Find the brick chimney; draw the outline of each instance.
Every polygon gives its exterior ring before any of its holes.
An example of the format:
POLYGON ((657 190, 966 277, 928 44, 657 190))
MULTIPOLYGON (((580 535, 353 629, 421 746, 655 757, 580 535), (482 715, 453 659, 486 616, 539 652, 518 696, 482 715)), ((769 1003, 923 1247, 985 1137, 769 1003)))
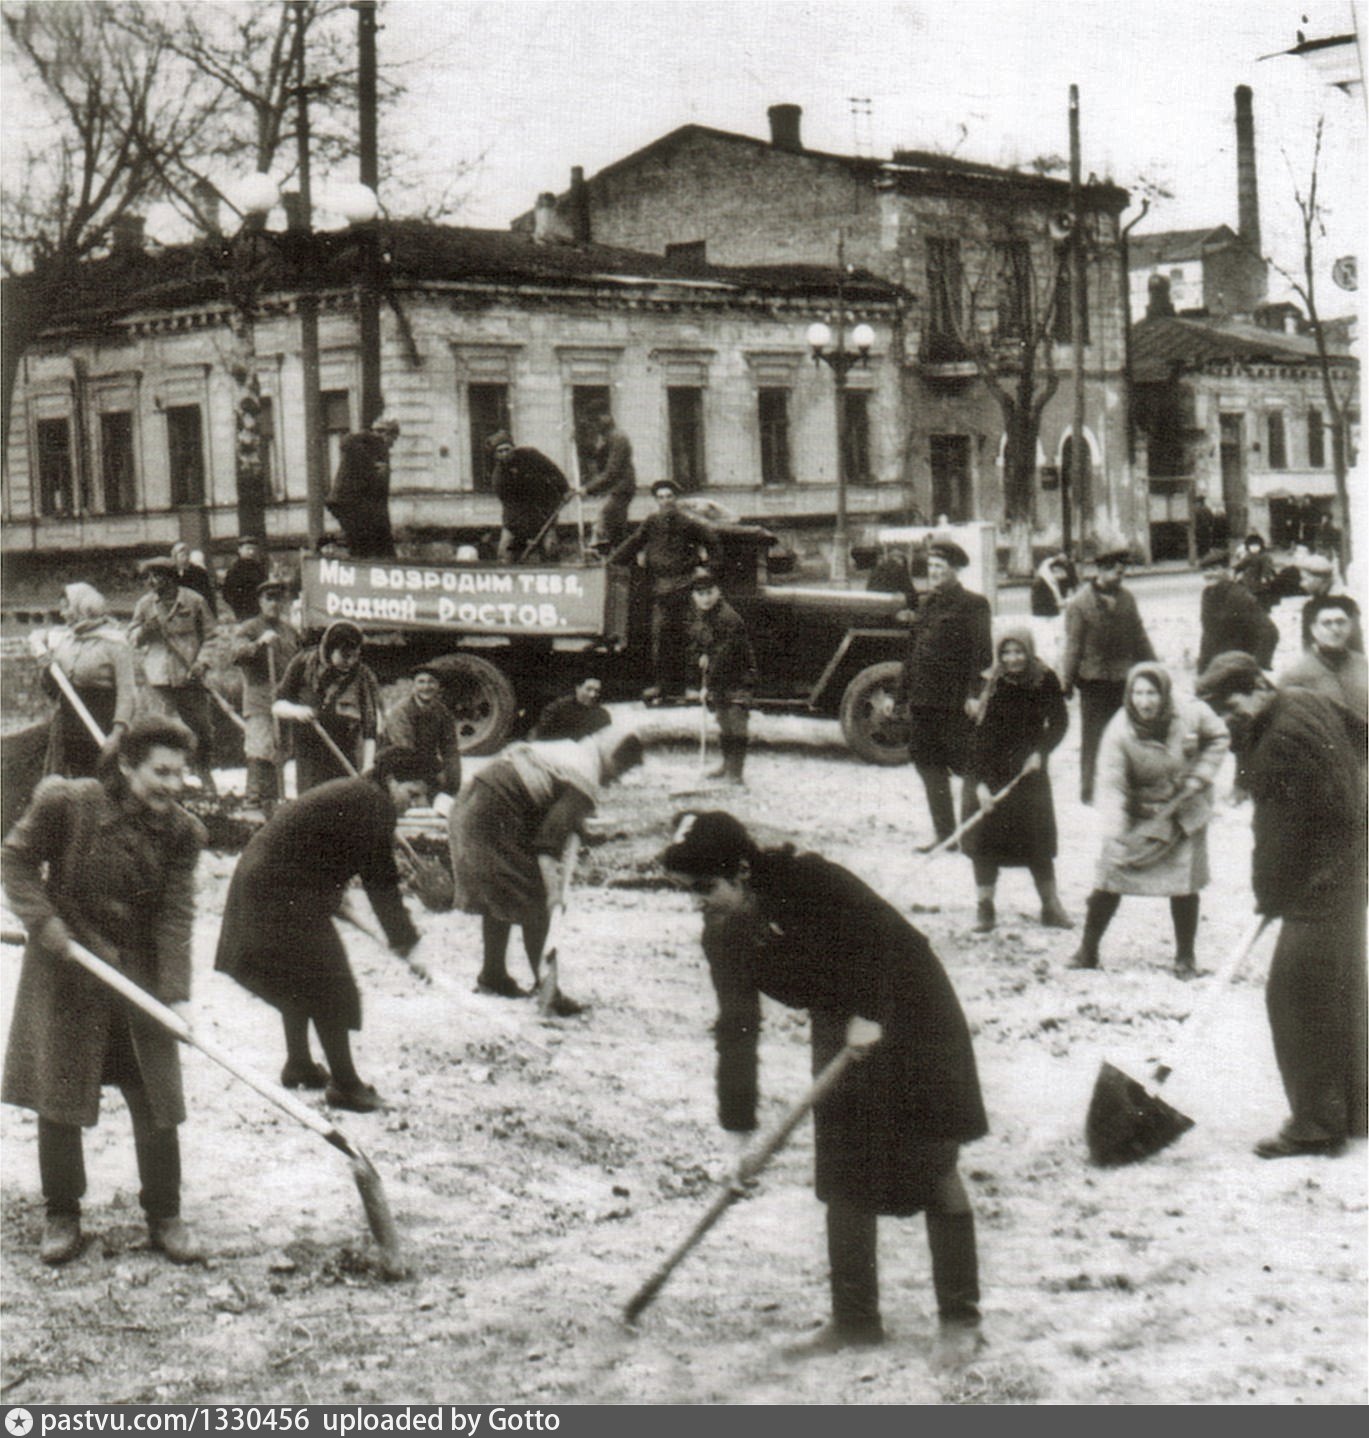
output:
POLYGON ((570 197, 570 213, 572 238, 574 243, 583 245, 591 242, 591 226, 589 196, 582 166, 573 166, 571 172, 570 197))
POLYGON ((802 151, 800 128, 802 109, 799 105, 787 103, 770 106, 767 112, 771 128, 771 143, 774 148, 797 153, 802 151))
POLYGON ((551 243, 556 237, 556 198, 550 191, 538 194, 534 211, 533 224, 533 243, 544 244, 551 243))
POLYGON ((1238 185, 1238 231, 1241 238, 1254 253, 1259 254, 1261 245, 1254 126, 1251 88, 1242 84, 1235 89, 1238 185))
POLYGON ((145 223, 144 217, 125 213, 114 221, 111 230, 111 243, 113 251, 118 254, 129 254, 141 252, 143 248, 145 223))

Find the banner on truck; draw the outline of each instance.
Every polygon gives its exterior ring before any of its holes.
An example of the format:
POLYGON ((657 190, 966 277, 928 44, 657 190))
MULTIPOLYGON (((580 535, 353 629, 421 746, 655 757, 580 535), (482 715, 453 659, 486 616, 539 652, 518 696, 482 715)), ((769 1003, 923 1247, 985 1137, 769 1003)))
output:
POLYGON ((603 632, 610 575, 604 567, 576 569, 551 567, 417 564, 411 562, 348 560, 308 556, 302 563, 302 620, 306 628, 323 628, 338 618, 398 629, 455 628, 465 633, 514 636, 595 637, 603 632))

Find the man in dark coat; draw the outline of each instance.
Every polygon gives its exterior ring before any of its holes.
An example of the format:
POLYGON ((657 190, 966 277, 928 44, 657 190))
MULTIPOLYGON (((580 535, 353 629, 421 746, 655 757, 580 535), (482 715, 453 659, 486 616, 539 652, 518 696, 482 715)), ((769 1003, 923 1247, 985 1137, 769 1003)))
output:
POLYGON ((695 569, 716 560, 716 539, 710 526, 678 507, 679 487, 671 480, 658 480, 651 488, 658 507, 608 558, 609 565, 630 565, 634 560, 645 565, 651 588, 651 657, 653 681, 642 697, 647 704, 658 702, 686 688, 683 670, 685 631, 690 615, 690 586, 695 569))
POLYGON ((1306 551, 1296 557, 1296 563, 1299 573, 1301 591, 1309 596, 1302 609, 1302 641, 1304 648, 1310 648, 1313 642, 1311 632, 1314 602, 1323 596, 1334 595, 1342 600, 1354 623, 1348 647, 1356 653, 1364 654, 1364 646, 1360 607, 1355 599, 1346 593, 1336 580, 1336 569, 1333 560, 1326 556, 1306 551))
POLYGON ((199 1258, 179 1217, 180 1157, 177 1126, 186 1119, 176 1039, 67 957, 73 941, 94 952, 163 1003, 179 1009, 190 999, 194 872, 206 831, 178 803, 193 737, 175 720, 146 717, 121 736, 116 763, 104 780, 52 778, 41 784, 28 811, 0 848, 0 874, 8 904, 28 932, 4 1071, 2 1100, 38 1114, 38 1157, 47 1218, 39 1256, 52 1266, 72 1260, 81 1250, 80 1203, 86 1188, 81 1129, 96 1125, 102 1084, 120 1086, 132 1120, 141 1194, 153 1246, 178 1263, 199 1258))
POLYGON ((953 542, 941 541, 929 545, 928 578, 930 587, 915 614, 906 649, 898 699, 908 706, 911 757, 922 779, 938 843, 948 837, 956 827, 950 774, 964 774, 973 719, 974 700, 993 657, 991 611, 987 599, 962 587, 959 572, 970 563, 963 549, 953 542))
POLYGON ((1205 586, 1201 601, 1201 639, 1197 670, 1200 674, 1217 654, 1238 650, 1254 656, 1262 668, 1270 668, 1279 635, 1278 629, 1247 588, 1235 579, 1229 558, 1225 551, 1213 550, 1204 555, 1201 562, 1205 586))
POLYGON ((539 541, 529 557, 539 557, 550 563, 557 561, 560 551, 554 523, 550 522, 569 491, 569 485, 562 470, 542 452, 531 446, 515 446, 511 434, 499 430, 486 441, 493 460, 492 480, 494 491, 501 504, 501 530, 497 556, 500 563, 518 562, 535 539, 539 541))
POLYGON ((1328 594, 1310 599, 1303 613, 1309 627, 1310 643, 1302 655, 1277 676, 1278 689, 1302 689, 1322 695, 1340 708, 1346 720, 1352 743, 1363 763, 1366 735, 1369 731, 1369 666, 1364 655, 1351 647, 1359 611, 1352 598, 1328 594))
POLYGON ((413 670, 412 693, 386 715, 387 743, 396 748, 411 751, 420 757, 422 776, 431 794, 444 793, 453 797, 459 792, 461 784, 461 764, 456 719, 441 697, 441 682, 438 670, 424 663, 413 670))
POLYGON ((603 503, 594 525, 592 545, 603 554, 610 554, 627 535, 629 506, 636 489, 636 483, 631 444, 626 435, 617 427, 607 404, 600 401, 589 418, 594 430, 595 472, 583 483, 583 493, 588 496, 603 496, 603 503))
POLYGON ((704 567, 695 572, 691 587, 692 607, 688 628, 689 664, 699 678, 700 693, 719 723, 722 765, 708 776, 741 786, 748 745, 749 709, 757 682, 755 655, 743 622, 734 609, 723 599, 715 575, 704 567))
MULTIPOLYGON (((988 1132, 968 1027, 944 970, 923 935, 852 873, 816 855, 758 847, 735 817, 715 811, 683 814, 660 862, 697 894, 704 914, 703 944, 720 1009, 716 1025, 718 1113, 723 1129, 743 1135, 756 1128, 759 994, 810 1012, 813 1072, 819 1073, 847 1046, 859 1059, 815 1110, 816 1196, 826 1205, 833 1322, 801 1351, 816 1353, 883 1339, 877 1272, 877 1216, 925 1213, 941 1327, 940 1363, 964 1362, 979 1345, 979 1288, 973 1212, 957 1170, 959 1146, 988 1132)), ((736 1180, 749 1179, 744 1157, 736 1180)))
POLYGON ((278 812, 249 842, 232 874, 214 966, 281 1012, 287 1052, 280 1082, 288 1088, 324 1088, 328 1105, 368 1113, 384 1106, 378 1092, 359 1078, 351 1054, 349 1032, 361 1028, 361 999, 334 921, 351 879, 359 878, 392 950, 405 958, 421 977, 426 973, 412 955, 420 937, 404 907, 393 850, 397 819, 412 805, 425 801, 422 761, 410 751, 383 751, 370 775, 321 783, 278 812), (308 1029, 312 1020, 330 1070, 312 1060, 308 1029))
POLYGON ((396 557, 389 511, 390 477, 390 453, 401 428, 394 419, 381 414, 368 430, 351 434, 342 442, 340 461, 327 507, 340 524, 351 557, 359 559, 396 557))
POLYGON ((1134 599, 1122 582, 1130 556, 1128 550, 1115 550, 1098 555, 1095 578, 1072 597, 1065 609, 1065 652, 1060 676, 1066 698, 1078 687, 1081 713, 1081 800, 1092 804, 1097 752, 1102 733, 1114 713, 1122 707, 1127 674, 1135 664, 1156 658, 1134 599))
POLYGON ((205 602, 211 616, 217 621, 217 586, 212 570, 207 565, 194 562, 190 545, 184 541, 178 541, 171 546, 170 559, 175 569, 177 585, 199 594, 205 602))
POLYGON ((238 540, 237 557, 226 573, 222 585, 223 595, 238 622, 242 623, 252 620, 258 613, 258 587, 270 578, 268 565, 264 555, 262 542, 254 536, 243 536, 238 540))
POLYGON ((1258 912, 1283 921, 1269 973, 1266 995, 1274 1049, 1292 1115, 1278 1133, 1255 1146, 1260 1158, 1339 1153, 1347 1138, 1366 1135, 1365 878, 1366 870, 1365 788, 1361 757, 1351 744, 1334 703, 1303 690, 1276 691, 1249 656, 1237 653, 1217 657, 1197 683, 1197 694, 1220 712, 1242 716, 1247 783, 1254 801, 1252 881, 1258 912))
POLYGON ((535 740, 569 739, 578 740, 610 726, 612 721, 608 710, 601 704, 602 682, 597 676, 586 675, 577 685, 572 693, 553 700, 542 710, 529 738, 535 740))

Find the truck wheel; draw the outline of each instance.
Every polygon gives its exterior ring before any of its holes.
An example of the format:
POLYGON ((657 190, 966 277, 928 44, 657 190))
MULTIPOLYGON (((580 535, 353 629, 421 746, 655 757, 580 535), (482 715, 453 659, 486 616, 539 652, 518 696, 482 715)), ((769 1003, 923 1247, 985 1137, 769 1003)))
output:
POLYGON ((888 661, 869 666, 857 674, 846 687, 841 702, 839 718, 843 735, 850 749, 866 762, 889 766, 908 762, 909 728, 906 711, 895 703, 902 670, 900 662, 888 661))
POLYGON ((460 653, 445 656, 436 663, 443 685, 443 698, 456 719, 458 746, 461 753, 476 756, 498 752, 509 736, 517 717, 518 705, 513 685, 494 664, 477 655, 460 653))

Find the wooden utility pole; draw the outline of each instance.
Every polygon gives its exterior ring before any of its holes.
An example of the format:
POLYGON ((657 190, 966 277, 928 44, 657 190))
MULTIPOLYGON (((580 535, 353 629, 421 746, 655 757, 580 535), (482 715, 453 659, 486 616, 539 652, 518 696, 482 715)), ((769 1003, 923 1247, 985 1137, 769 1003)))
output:
POLYGON ((845 349, 845 264, 844 231, 839 230, 837 237, 837 300, 835 361, 832 365, 835 383, 837 450, 837 476, 835 527, 831 573, 834 582, 843 586, 849 582, 849 539, 847 477, 847 426, 846 389, 847 363, 845 349))
MULTIPOLYGON (((358 309, 361 358, 361 404, 360 429, 367 429, 383 410, 381 386, 380 272, 379 232, 375 221, 359 229, 360 255, 358 309)), ((358 22, 359 181, 378 194, 378 120, 376 22, 376 0, 355 0, 358 22)))
MULTIPOLYGON (((297 297, 300 322, 306 469, 306 517, 310 548, 315 547, 325 528, 324 505, 326 486, 319 347, 318 301, 312 264, 297 297)), ((305 58, 305 41, 308 22, 308 0, 292 0, 295 25, 293 66, 297 116, 297 157, 299 203, 290 220, 306 235, 312 230, 310 127, 305 58)))

